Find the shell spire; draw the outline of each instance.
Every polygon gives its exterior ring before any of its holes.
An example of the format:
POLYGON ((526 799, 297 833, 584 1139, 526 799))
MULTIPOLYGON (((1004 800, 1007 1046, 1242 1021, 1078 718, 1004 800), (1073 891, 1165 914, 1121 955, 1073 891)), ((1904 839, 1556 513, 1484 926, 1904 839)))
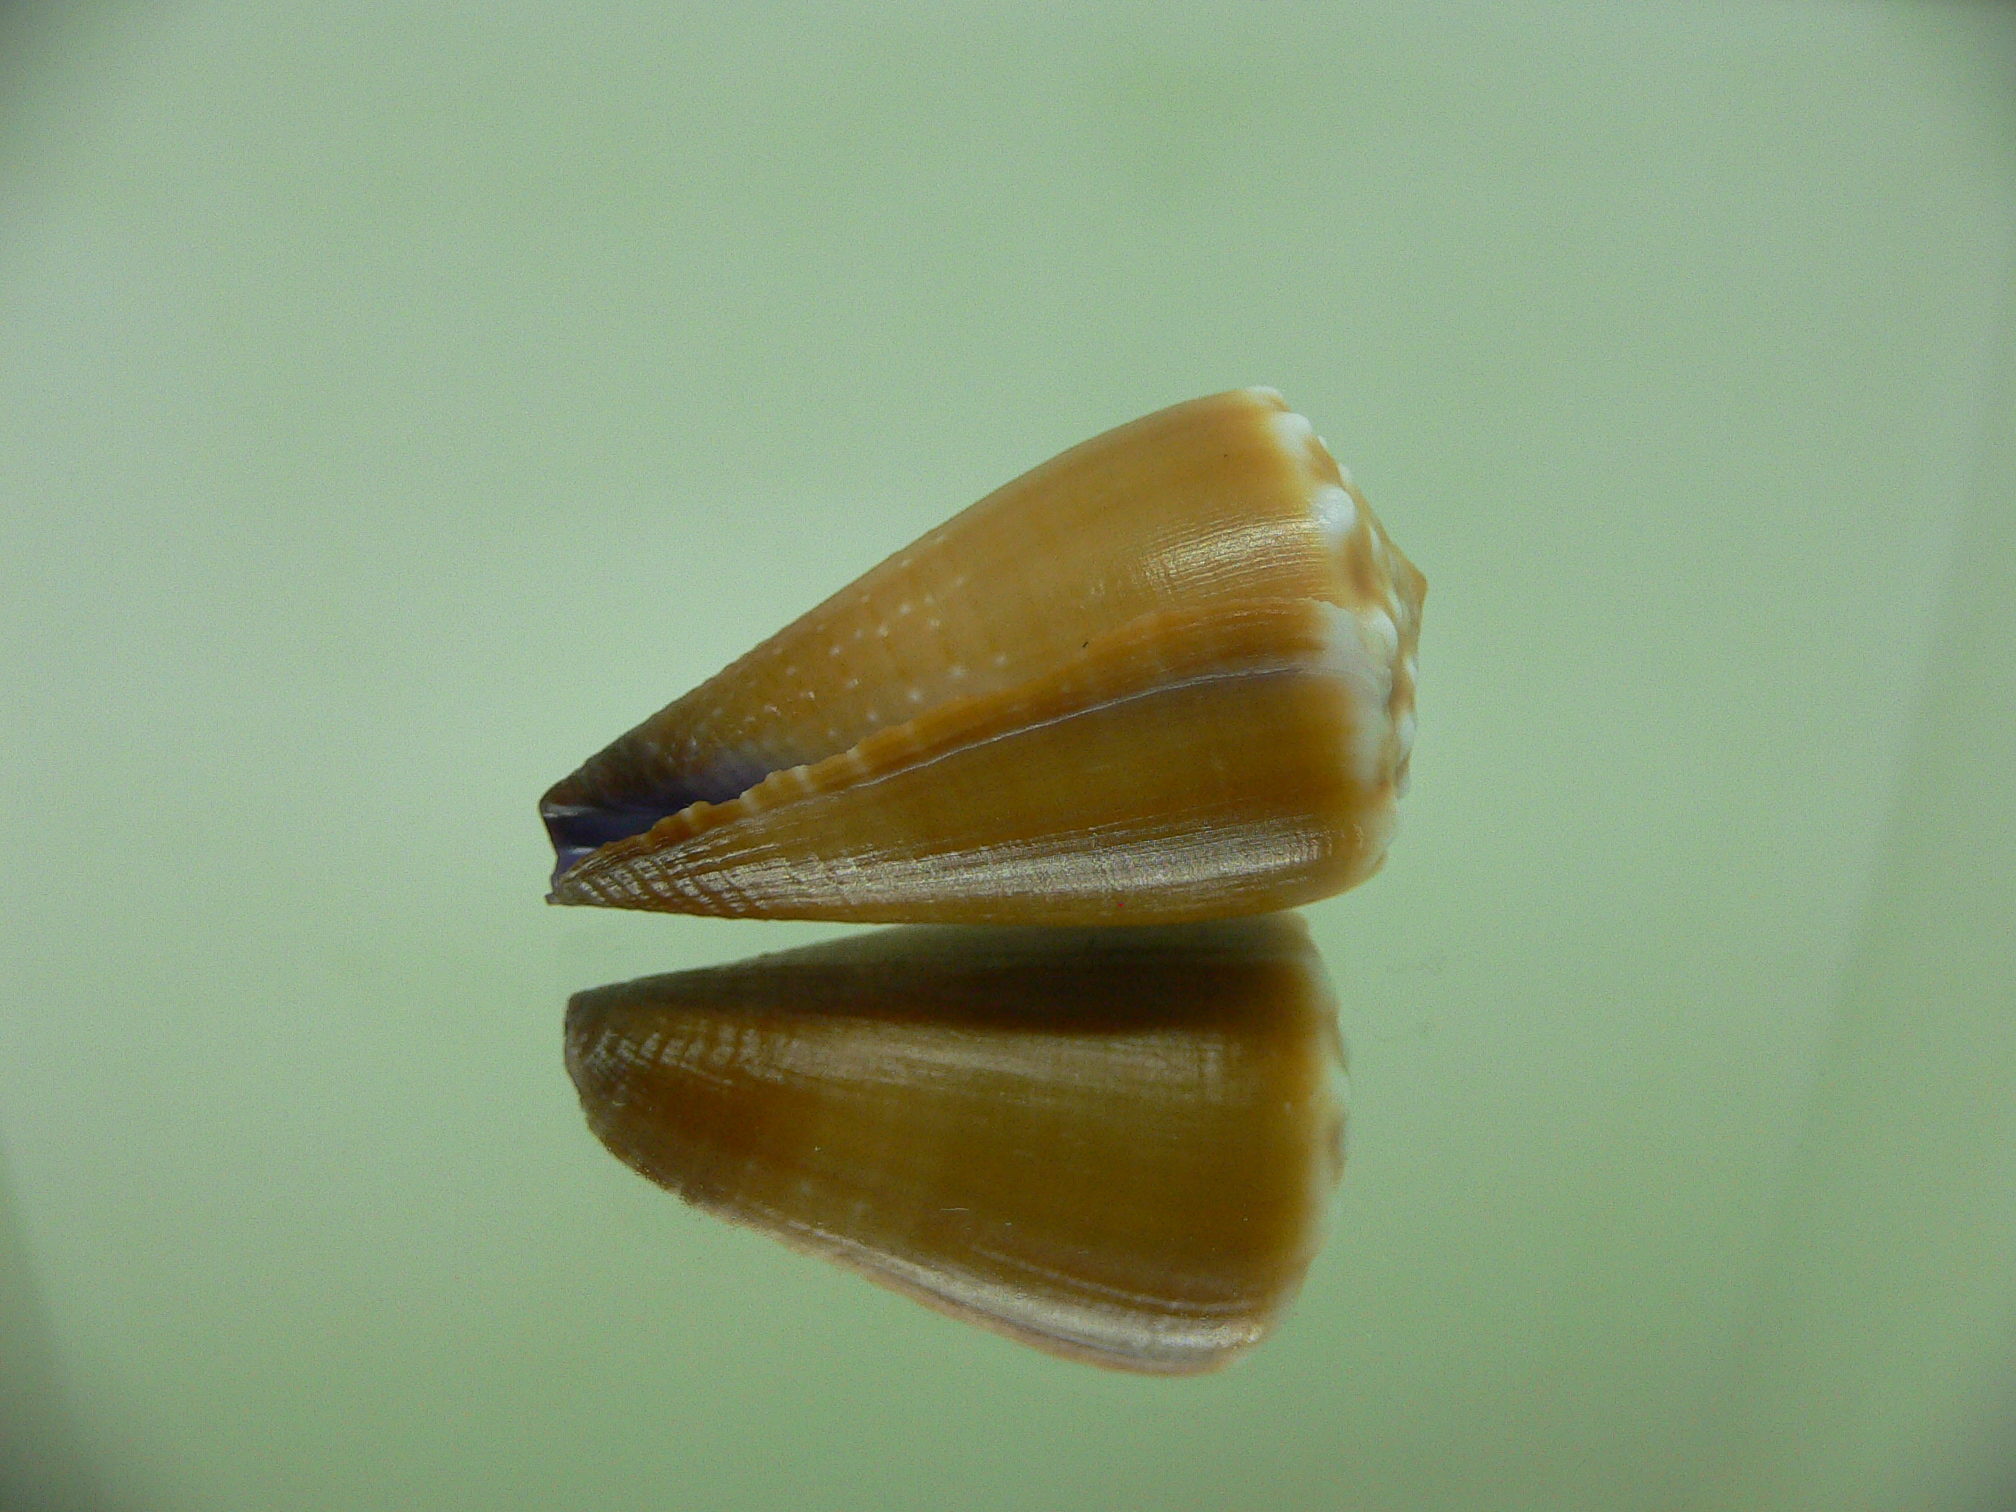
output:
POLYGON ((1416 646, 1424 585, 1308 424, 1272 389, 1245 389, 1177 405, 1085 442, 1011 482, 904 549, 615 742, 547 793, 540 807, 558 857, 551 901, 735 916, 999 923, 1174 922, 1291 907, 1356 884, 1380 865, 1411 753, 1416 646))

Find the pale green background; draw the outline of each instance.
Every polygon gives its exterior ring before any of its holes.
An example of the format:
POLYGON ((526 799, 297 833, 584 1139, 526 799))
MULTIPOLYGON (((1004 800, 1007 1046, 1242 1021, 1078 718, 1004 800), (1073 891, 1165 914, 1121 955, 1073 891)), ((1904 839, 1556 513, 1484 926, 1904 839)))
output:
POLYGON ((0 1502, 85 1508, 1161 1508, 1570 1509, 1981 1506, 2015 1484, 2016 1196, 2016 366, 2016 26, 2006 11, 1809 6, 951 9, 257 3, 0 10, 0 600, 5 858, 0 873, 0 1502), (570 990, 794 944, 832 931, 545 910, 536 794, 592 749, 948 513, 1056 449, 1171 400, 1258 381, 1313 417, 1429 579, 1416 779, 1387 872, 1308 916, 1338 983, 1353 1060, 1352 1153, 1332 1240, 1277 1340, 1230 1375, 1176 1384, 1109 1376, 1026 1352, 684 1209, 609 1159, 584 1130, 559 1054, 570 990))

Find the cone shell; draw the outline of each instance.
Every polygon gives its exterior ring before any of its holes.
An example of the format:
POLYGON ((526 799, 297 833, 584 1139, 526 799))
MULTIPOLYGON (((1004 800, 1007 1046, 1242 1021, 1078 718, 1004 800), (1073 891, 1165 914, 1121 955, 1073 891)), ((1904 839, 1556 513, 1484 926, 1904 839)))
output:
POLYGON ((1052 1352, 1126 1370, 1173 1374, 1215 1369, 1259 1342, 1286 1308, 1318 1246, 1342 1158, 1341 1056, 1332 997, 1299 919, 1289 916, 1160 929, 1066 931, 931 927, 882 931, 732 966, 660 977, 577 995, 567 1013, 567 1060, 591 1128, 616 1157, 697 1206, 844 1265, 942 1311, 1052 1352))
POLYGON ((1424 580, 1397 550, 1308 424, 1273 391, 1253 388, 1181 404, 1087 442, 1004 487, 878 567, 607 748, 547 794, 541 808, 558 855, 552 901, 737 916, 1060 924, 1197 920, 1285 908, 1355 885, 1382 862, 1412 749, 1416 642, 1424 580))

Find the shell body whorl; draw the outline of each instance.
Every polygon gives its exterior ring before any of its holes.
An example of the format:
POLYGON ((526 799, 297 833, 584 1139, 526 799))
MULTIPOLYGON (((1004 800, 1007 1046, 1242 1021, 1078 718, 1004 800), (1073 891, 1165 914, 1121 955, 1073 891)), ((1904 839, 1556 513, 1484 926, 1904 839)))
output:
POLYGON ((1361 881, 1381 861, 1411 748, 1415 646, 1423 585, 1307 424, 1272 390, 1242 390, 1177 405, 1084 443, 1008 484, 881 564, 589 760, 541 802, 558 858, 553 901, 744 916, 997 923, 1159 922, 1255 913, 1309 901, 1361 881))

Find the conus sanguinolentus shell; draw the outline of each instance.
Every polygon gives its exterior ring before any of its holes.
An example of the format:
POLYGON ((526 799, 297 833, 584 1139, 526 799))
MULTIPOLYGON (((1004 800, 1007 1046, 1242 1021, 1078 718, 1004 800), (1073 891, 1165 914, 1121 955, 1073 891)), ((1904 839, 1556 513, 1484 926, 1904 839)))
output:
POLYGON ((699 1207, 841 1264, 944 1312, 1054 1353, 1126 1370, 1179 1375, 1218 1368, 1259 1342, 1284 1312, 1319 1245, 1342 1164, 1342 1056, 1329 984, 1295 915, 1157 928, 1044 930, 911 925, 722 967, 678 973, 577 994, 567 1012, 566 1059, 591 1128, 616 1157, 699 1207))
POLYGON ((1049 924, 1191 921, 1293 907, 1356 884, 1383 861, 1412 748, 1416 642, 1424 585, 1308 424, 1272 389, 1245 389, 1184 403, 1092 439, 1008 484, 891 558, 605 749, 548 792, 540 807, 558 854, 552 901, 733 916, 1049 924))

